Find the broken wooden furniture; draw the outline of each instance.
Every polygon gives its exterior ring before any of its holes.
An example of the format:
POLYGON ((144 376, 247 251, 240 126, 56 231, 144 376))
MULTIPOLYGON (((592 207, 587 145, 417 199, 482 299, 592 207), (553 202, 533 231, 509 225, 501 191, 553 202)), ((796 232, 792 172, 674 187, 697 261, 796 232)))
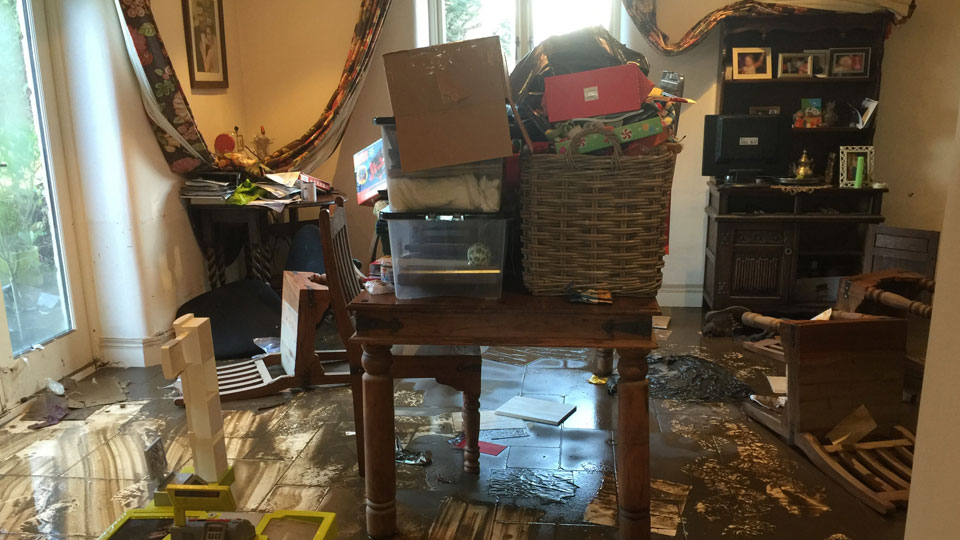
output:
POLYGON ((351 383, 350 373, 327 373, 321 363, 343 359, 346 351, 314 351, 316 331, 330 305, 330 295, 327 286, 319 283, 313 279, 316 274, 286 271, 283 277, 283 288, 280 335, 282 352, 255 359, 220 364, 216 369, 221 401, 229 401, 267 396, 292 388, 304 388, 317 385, 351 383), (282 366, 282 374, 271 373, 271 367, 282 366))
POLYGON ((907 352, 905 358, 905 391, 909 395, 917 395, 921 390, 932 307, 931 303, 936 283, 926 275, 894 269, 887 269, 844 278, 840 283, 836 308, 847 311, 902 318, 907 321, 907 352))
POLYGON ((473 345, 602 348, 616 349, 619 355, 617 458, 617 481, 621 538, 630 540, 651 538, 650 494, 647 354, 657 347, 652 331, 652 316, 661 314, 655 299, 619 297, 610 305, 571 304, 565 297, 547 297, 505 292, 500 300, 464 298, 429 298, 399 301, 393 294, 373 295, 363 292, 348 305, 356 317, 356 334, 349 344, 363 347, 364 421, 365 425, 367 533, 374 538, 390 538, 396 531, 396 470, 394 460, 394 426, 393 381, 399 366, 411 364, 391 354, 391 346, 399 344, 473 345))
MULTIPOLYGON (((357 269, 354 265, 348 238, 343 199, 338 197, 331 213, 329 209, 321 210, 319 220, 330 300, 339 334, 347 349, 341 353, 341 359, 346 360, 350 368, 349 380, 354 402, 354 416, 360 474, 365 473, 365 439, 372 427, 365 427, 363 409, 367 400, 364 396, 366 387, 360 380, 367 363, 361 360, 362 351, 360 344, 350 340, 356 331, 347 307, 362 291, 357 269)), ((471 473, 479 472, 479 402, 482 360, 477 346, 475 354, 464 354, 460 351, 447 348, 433 351, 438 354, 397 354, 391 372, 396 379, 420 378, 435 379, 438 383, 450 386, 461 392, 463 397, 464 470, 471 473)), ((419 343, 405 342, 405 345, 435 344, 429 339, 419 343)), ((391 463, 393 459, 394 439, 390 438, 391 463)), ((375 422, 371 430, 379 430, 379 422, 375 422)), ((392 411, 392 385, 390 390, 392 411)), ((378 467, 373 473, 379 474, 378 467)))
POLYGON ((815 465, 863 502, 881 514, 886 514, 907 503, 912 475, 913 455, 915 440, 911 432, 899 426, 894 426, 892 438, 851 444, 822 444, 817 437, 809 433, 802 433, 795 443, 815 465))
POLYGON ((175 320, 173 324, 176 336, 161 347, 163 376, 169 380, 181 379, 195 473, 208 483, 220 482, 226 475, 228 470, 223 429, 223 420, 217 383, 216 362, 214 358, 212 337, 209 319, 194 317, 190 313, 175 320))

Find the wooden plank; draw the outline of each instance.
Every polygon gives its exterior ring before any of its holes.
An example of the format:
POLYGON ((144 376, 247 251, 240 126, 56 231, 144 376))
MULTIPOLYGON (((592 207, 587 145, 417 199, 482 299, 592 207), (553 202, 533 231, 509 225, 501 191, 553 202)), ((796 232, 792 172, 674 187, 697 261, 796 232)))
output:
POLYGON ((874 458, 870 452, 862 450, 856 450, 857 459, 875 474, 891 485, 903 489, 909 489, 911 483, 904 479, 886 467, 874 458))
POLYGON ((907 480, 912 480, 912 468, 907 466, 901 462, 887 449, 880 448, 875 451, 880 457, 883 462, 907 480))
POLYGON ((785 350, 791 348, 802 349, 807 354, 822 353, 861 352, 866 350, 887 351, 905 351, 906 335, 906 322, 901 319, 884 319, 862 319, 819 321, 785 321, 781 328, 782 341, 785 350))
POLYGON ((785 362, 785 355, 779 337, 776 338, 760 340, 756 342, 744 341, 742 345, 744 349, 777 361, 785 362))
POLYGON ((909 495, 909 490, 897 490, 893 491, 878 493, 877 496, 882 499, 887 501, 894 502, 904 502, 908 501, 909 495))
POLYGON ((832 453, 851 448, 855 450, 871 450, 881 448, 893 448, 899 446, 906 446, 914 444, 906 439, 896 439, 894 440, 875 441, 867 442, 861 442, 854 445, 826 445, 823 447, 826 452, 832 453))
POLYGON ((893 447, 895 452, 900 458, 905 463, 912 468, 913 462, 913 455, 912 451, 902 446, 893 447))
POLYGON ((905 428, 901 426, 894 426, 893 429, 900 434, 905 438, 909 440, 913 443, 915 443, 915 438, 914 434, 905 428))
POLYGON ((515 396, 495 411, 499 415, 555 425, 559 425, 576 410, 575 406, 549 401, 536 399, 520 396, 515 396))
POLYGON ((764 408, 756 404, 746 401, 743 405, 743 410, 745 414, 786 439, 791 440, 788 424, 787 426, 784 415, 764 408))
POLYGON ((893 487, 866 468, 858 459, 848 452, 839 452, 835 456, 864 483, 875 491, 884 492, 894 491, 893 487))
POLYGON ((849 492, 866 504, 881 514, 886 514, 896 509, 890 501, 878 497, 876 493, 847 471, 829 454, 825 452, 817 439, 809 433, 800 433, 795 441, 797 445, 818 468, 836 481, 849 492))

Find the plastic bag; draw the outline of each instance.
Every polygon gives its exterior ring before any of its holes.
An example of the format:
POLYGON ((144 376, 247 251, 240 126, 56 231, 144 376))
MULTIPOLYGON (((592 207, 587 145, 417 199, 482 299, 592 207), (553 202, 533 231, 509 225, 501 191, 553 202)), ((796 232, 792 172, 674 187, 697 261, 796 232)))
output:
POLYGON ((546 77, 621 65, 630 62, 637 63, 645 75, 649 74, 649 63, 643 55, 626 47, 601 26, 583 29, 559 36, 550 37, 538 45, 518 63, 510 75, 510 84, 521 118, 534 140, 547 141, 544 133, 550 124, 543 112, 541 102, 544 90, 544 78, 546 77))

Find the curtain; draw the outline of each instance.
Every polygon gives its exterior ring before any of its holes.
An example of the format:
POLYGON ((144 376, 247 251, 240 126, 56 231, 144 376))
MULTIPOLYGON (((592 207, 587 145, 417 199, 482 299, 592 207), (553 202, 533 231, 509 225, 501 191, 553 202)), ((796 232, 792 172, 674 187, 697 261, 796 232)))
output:
POLYGON ((656 5, 657 0, 622 0, 625 9, 639 30, 653 47, 662 53, 670 55, 682 53, 697 44, 723 19, 730 16, 749 15, 785 15, 829 11, 864 13, 887 10, 893 13, 898 22, 905 21, 912 13, 915 6, 914 0, 770 0, 763 2, 752 0, 742 0, 725 6, 706 15, 681 37, 678 41, 671 43, 668 36, 657 26, 656 5))
MULTIPOLYGON (((200 133, 186 97, 166 51, 155 22, 149 0, 114 0, 132 67, 139 84, 142 101, 165 159, 173 172, 184 175, 217 169, 216 162, 200 133)), ((275 171, 298 170, 311 170, 329 157, 340 143, 357 98, 390 5, 391 0, 363 0, 351 44, 339 83, 320 117, 303 136, 285 145, 265 159, 265 164, 275 171)))

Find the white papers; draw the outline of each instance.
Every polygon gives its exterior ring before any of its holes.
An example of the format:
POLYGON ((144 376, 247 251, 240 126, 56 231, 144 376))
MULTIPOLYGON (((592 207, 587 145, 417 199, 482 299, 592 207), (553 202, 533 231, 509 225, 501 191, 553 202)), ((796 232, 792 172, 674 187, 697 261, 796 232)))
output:
POLYGON ((860 110, 855 110, 856 116, 856 127, 859 129, 863 129, 869 126, 871 120, 878 105, 878 101, 865 97, 860 106, 860 110))
POLYGON ((300 174, 299 170, 294 172, 271 173, 266 175, 266 177, 278 183, 288 187, 294 187, 299 178, 300 174))
POLYGON ((247 203, 246 206, 264 206, 278 213, 282 212, 286 205, 298 201, 299 197, 290 197, 292 198, 280 199, 259 199, 247 203))

